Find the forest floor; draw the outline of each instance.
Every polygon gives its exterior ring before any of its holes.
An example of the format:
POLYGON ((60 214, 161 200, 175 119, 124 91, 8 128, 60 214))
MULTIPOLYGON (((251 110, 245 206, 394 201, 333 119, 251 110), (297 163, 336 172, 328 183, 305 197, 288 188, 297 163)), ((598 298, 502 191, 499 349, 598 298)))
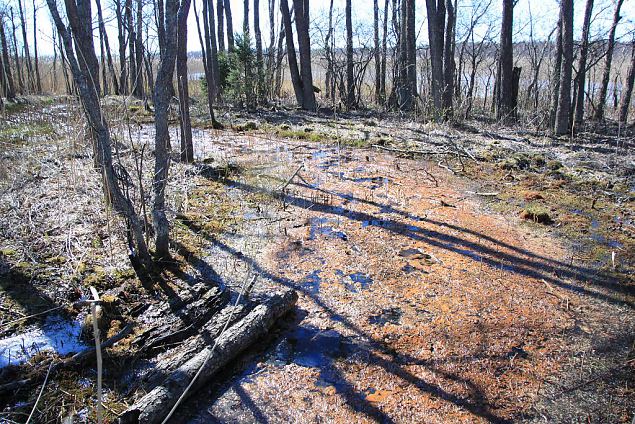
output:
MULTIPOLYGON (((635 160, 633 135, 608 127, 600 134, 583 133, 573 141, 481 122, 453 126, 414 123, 391 115, 327 115, 275 110, 251 114, 229 110, 220 115, 225 130, 209 130, 203 117, 194 123, 195 165, 172 164, 168 196, 173 222, 172 238, 177 267, 165 272, 167 283, 179 293, 188 277, 217 282, 235 296, 246 280, 256 279, 247 296, 252 303, 283 286, 299 292, 298 306, 263 340, 235 361, 216 382, 184 404, 181 422, 629 422, 633 419, 635 339, 635 160)), ((22 423, 32 408, 52 354, 32 354, 22 341, 22 363, 8 365, 7 341, 41 332, 60 356, 90 342, 78 334, 86 312, 68 306, 94 286, 110 297, 106 334, 114 334, 135 317, 142 304, 161 305, 167 295, 142 286, 130 270, 121 238, 121 224, 103 207, 77 105, 38 103, 11 112, 0 130, 3 153, 0 165, 1 263, 0 312, 1 384, 36 373, 41 379, 3 397, 2 417, 22 423), (62 346, 55 344, 57 331, 50 314, 8 325, 10 321, 60 305, 71 320, 62 346)), ((106 353, 106 409, 110 420, 157 382, 159 365, 178 361, 186 345, 166 346, 150 355, 137 349, 142 327, 106 353)), ((52 375, 40 409, 42 422, 92 415, 94 368, 88 364, 52 375)), ((143 182, 151 175, 153 129, 143 108, 124 105, 135 123, 114 128, 122 161, 130 166, 140 151, 143 182)), ((121 107, 119 99, 111 99, 114 109, 121 107)))

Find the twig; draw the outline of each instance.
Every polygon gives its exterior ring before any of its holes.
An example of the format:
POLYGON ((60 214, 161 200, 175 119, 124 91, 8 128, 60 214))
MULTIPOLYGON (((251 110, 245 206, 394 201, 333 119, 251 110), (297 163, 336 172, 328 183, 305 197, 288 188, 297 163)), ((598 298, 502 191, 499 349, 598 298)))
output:
MULTIPOLYGON (((93 321, 93 329, 96 349, 97 369, 97 420, 98 424, 101 424, 103 419, 102 416, 102 361, 101 347, 99 337, 100 329, 99 331, 97 312, 97 305, 95 303, 91 303, 91 310, 93 321)), ((94 298, 95 302, 99 302, 99 296, 97 290, 91 286, 90 290, 94 298)))
POLYGON ((466 193, 480 196, 491 197, 499 196, 500 192, 482 192, 466 191, 466 193))
POLYGON ((303 164, 301 164, 291 176, 278 190, 279 191, 283 193, 286 188, 292 181, 303 167, 303 164))
POLYGON ((38 396, 35 403, 33 408, 26 422, 26 424, 28 424, 31 420, 36 409, 48 380, 50 372, 52 368, 53 364, 53 362, 51 362, 49 366, 48 370, 38 396))
MULTIPOLYGON (((0 328, 0 332, 5 330, 12 325, 25 320, 42 315, 47 314, 54 311, 64 308, 69 305, 61 305, 48 309, 44 311, 33 314, 19 318, 2 325, 0 328)), ((70 305, 75 308, 84 306, 88 304, 99 303, 99 301, 89 300, 84 300, 82 301, 76 302, 70 305)))

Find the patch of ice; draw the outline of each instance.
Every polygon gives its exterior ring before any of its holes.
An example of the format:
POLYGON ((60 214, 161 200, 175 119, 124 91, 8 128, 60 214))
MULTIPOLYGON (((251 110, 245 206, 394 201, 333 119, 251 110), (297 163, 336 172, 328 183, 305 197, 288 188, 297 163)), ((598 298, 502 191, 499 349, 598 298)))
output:
POLYGON ((16 365, 27 361, 36 354, 43 351, 53 351, 60 355, 65 355, 81 351, 87 347, 80 339, 81 329, 81 323, 77 321, 69 321, 59 316, 50 316, 42 326, 17 335, 0 340, 0 369, 9 365, 16 365))

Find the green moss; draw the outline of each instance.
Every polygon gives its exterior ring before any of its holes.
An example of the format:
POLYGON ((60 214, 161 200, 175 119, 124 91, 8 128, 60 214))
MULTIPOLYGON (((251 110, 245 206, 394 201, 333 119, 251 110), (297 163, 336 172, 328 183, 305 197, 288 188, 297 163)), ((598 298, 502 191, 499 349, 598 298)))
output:
POLYGON ((33 138, 40 137, 51 137, 55 135, 54 127, 50 123, 41 121, 34 122, 15 124, 10 124, 4 127, 0 128, 0 142, 10 144, 21 144, 26 142, 33 138))

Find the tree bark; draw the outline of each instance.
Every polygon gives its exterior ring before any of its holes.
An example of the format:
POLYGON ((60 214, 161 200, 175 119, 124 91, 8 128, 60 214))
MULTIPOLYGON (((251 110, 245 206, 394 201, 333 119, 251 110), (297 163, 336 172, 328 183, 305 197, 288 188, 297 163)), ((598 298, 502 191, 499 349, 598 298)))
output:
POLYGON ((303 107, 304 103, 304 97, 302 80, 301 80, 296 57, 296 53, 294 44, 292 24, 287 0, 280 0, 280 4, 285 34, 288 61, 289 65, 289 70, 296 99, 298 106, 303 107))
MULTIPOLYGON (((127 95, 129 93, 127 69, 126 48, 126 28, 124 18, 124 13, 123 11, 125 7, 121 0, 114 0, 118 34, 119 54, 119 64, 120 68, 119 81, 119 94, 127 95)), ((122 0, 127 2, 128 0, 122 0)))
POLYGON ((499 65, 500 75, 500 84, 497 99, 497 119, 509 121, 513 119, 515 114, 513 106, 512 88, 513 82, 513 41, 512 37, 513 31, 513 16, 514 0, 503 0, 502 5, 503 7, 501 29, 499 65))
POLYGON ((381 64, 380 87, 380 104, 384 104, 386 99, 386 73, 387 51, 388 18, 389 0, 385 0, 384 7, 383 33, 382 42, 381 64))
POLYGON ((355 91, 354 74, 353 51, 352 17, 352 0, 346 0, 345 14, 346 26, 346 85, 347 89, 346 104, 348 110, 355 108, 355 91))
POLYGON ((228 48, 229 52, 233 52, 235 48, 233 27, 231 7, 230 4, 230 0, 224 0, 224 4, 225 14, 227 26, 227 34, 228 48))
POLYGON ((253 0, 254 16, 254 32, 256 52, 257 85, 257 103, 262 104, 266 103, 266 93, 264 69, 264 65, 261 32, 260 28, 259 7, 259 0, 253 0))
POLYGON ((448 119, 452 117, 453 113, 453 103, 455 72, 455 36, 456 14, 455 5, 453 5, 452 0, 446 0, 446 6, 447 24, 445 30, 444 55, 443 54, 444 68, 444 77, 443 100, 444 119, 448 119))
POLYGON ((35 84, 38 95, 42 93, 42 87, 40 73, 39 64, 38 45, 37 41, 39 37, 37 35, 37 8, 35 0, 33 0, 33 26, 34 48, 34 55, 35 77, 35 84))
POLYGON ((444 83, 443 72, 444 31, 445 19, 445 7, 444 0, 426 0, 426 6, 428 18, 428 32, 430 48, 431 72, 431 88, 433 101, 433 105, 437 114, 441 112, 443 107, 442 97, 444 83))
POLYGON ((230 361, 270 330, 276 320, 292 309, 297 299, 297 294, 292 289, 281 293, 276 293, 269 299, 256 307, 240 321, 230 327, 217 338, 213 345, 208 345, 172 373, 161 385, 156 387, 132 405, 120 418, 120 424, 138 423, 147 424, 159 423, 164 420, 178 400, 195 377, 200 368, 200 373, 193 382, 186 395, 191 395, 206 384, 210 379, 230 361))
POLYGON ((253 89, 253 73, 251 59, 252 58, 251 51, 251 40, 249 20, 249 5, 250 0, 243 0, 243 41, 244 45, 249 51, 245 56, 244 70, 245 84, 245 89, 246 105, 248 109, 253 109, 256 103, 255 101, 253 89))
POLYGON ((211 121, 215 126, 215 116, 213 108, 214 101, 216 90, 216 83, 214 75, 214 69, 212 53, 211 39, 210 34, 212 30, 209 23, 209 12, 208 10, 209 0, 203 0, 203 22, 204 36, 203 40, 205 44, 203 49, 205 64, 206 62, 205 71, 205 79, 207 87, 207 92, 208 108, 211 121))
POLYGON ((4 14, 0 14, 0 40, 2 52, 3 82, 5 82, 6 97, 10 100, 13 100, 16 96, 15 88, 10 64, 10 59, 7 41, 5 33, 4 22, 4 14))
POLYGON ((296 26, 299 47, 300 61, 300 73, 302 82, 303 102, 303 109, 308 110, 316 110, 317 106, 315 98, 312 75, 311 50, 309 31, 309 0, 293 0, 296 26))
POLYGON ((610 79, 610 74, 612 62, 612 58, 615 45, 615 36, 616 28, 621 18, 620 11, 623 1, 624 0, 616 0, 612 25, 610 29, 609 34, 607 49, 603 74, 600 90, 598 104, 595 115, 595 119, 599 121, 604 120, 605 114, 606 99, 608 90, 608 86, 610 79))
POLYGON ((179 104, 180 138, 180 158, 182 162, 193 162, 194 158, 192 136, 189 95, 187 57, 187 19, 189 12, 191 0, 182 0, 181 7, 181 12, 178 16, 177 31, 177 56, 176 60, 177 78, 177 82, 179 97, 179 104))
POLYGON ((562 29, 563 23, 562 14, 560 11, 560 16, 558 22, 556 32, 557 32, 555 58, 554 70, 552 74, 552 90, 551 97, 550 120, 550 124, 553 128, 555 126, 557 109, 558 107, 558 98, 560 90, 560 76, 562 65, 562 56, 563 46, 562 29))
POLYGON ((619 114, 619 122, 627 125, 628 114, 630 107, 633 89, 635 81, 635 36, 631 44, 631 61, 627 76, 626 78, 625 87, 622 92, 619 114))
POLYGON ((580 55, 578 63, 578 69, 574 84, 575 88, 574 89, 575 94, 574 97, 575 124, 578 125, 582 123, 584 115, 585 94, 586 72, 589 41, 590 26, 594 0, 587 0, 586 2, 584 19, 582 31, 582 35, 580 51, 580 55))
POLYGON ((27 28, 26 23, 25 14, 23 9, 22 0, 18 0, 18 4, 21 24, 21 29, 23 40, 23 46, 26 63, 27 78, 27 82, 30 92, 35 92, 35 83, 33 69, 28 41, 27 36, 27 28))
POLYGON ((558 98, 558 105, 556 113, 556 120, 554 130, 555 135, 562 135, 569 132, 571 121, 571 87, 573 56, 573 0, 561 0, 562 38, 562 61, 560 73, 559 91, 558 98))
POLYGON ((175 63, 177 45, 176 40, 177 14, 182 14, 177 0, 165 0, 165 38, 164 53, 161 57, 154 87, 155 129, 155 160, 153 184, 154 195, 152 212, 153 224, 156 236, 155 245, 155 254, 159 260, 165 260, 170 258, 169 249, 169 223, 166 216, 165 205, 165 191, 167 183, 169 164, 169 154, 168 149, 169 143, 168 114, 175 63))
POLYGON ((218 52, 225 52, 225 45, 224 22, 224 0, 217 0, 216 8, 217 16, 217 30, 218 52))
MULTIPOLYGON (((137 0, 136 11, 136 25, 134 41, 135 45, 135 64, 136 74, 134 95, 138 98, 144 98, 145 96, 143 73, 143 66, 144 48, 142 40, 143 4, 141 0, 137 0)), ((147 82, 151 85, 151 80, 147 82)))

